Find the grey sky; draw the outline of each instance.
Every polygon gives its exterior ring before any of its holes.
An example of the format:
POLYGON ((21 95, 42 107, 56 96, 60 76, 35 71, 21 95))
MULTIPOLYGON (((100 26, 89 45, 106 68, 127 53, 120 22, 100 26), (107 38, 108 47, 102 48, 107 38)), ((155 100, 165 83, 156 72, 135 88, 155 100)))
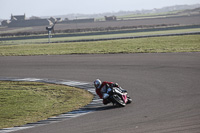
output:
POLYGON ((5 19, 9 19, 11 14, 16 15, 20 15, 25 13, 27 17, 36 16, 46 16, 63 15, 73 13, 91 14, 96 13, 113 12, 122 11, 120 10, 126 11, 130 11, 146 9, 160 8, 162 7, 175 5, 190 4, 195 4, 200 3, 200 0, 0 0, 0 18, 5 19))

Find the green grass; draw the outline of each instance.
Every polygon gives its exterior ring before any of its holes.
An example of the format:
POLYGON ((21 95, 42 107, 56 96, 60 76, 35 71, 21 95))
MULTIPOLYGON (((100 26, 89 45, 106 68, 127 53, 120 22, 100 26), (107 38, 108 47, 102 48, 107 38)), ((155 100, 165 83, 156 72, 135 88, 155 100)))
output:
MULTIPOLYGON (((125 33, 113 34, 97 35, 80 36, 68 37, 58 37, 54 38, 54 37, 50 39, 52 41, 50 42, 65 41, 79 40, 90 39, 100 39, 107 38, 124 37, 134 36, 151 35, 164 34, 179 33, 192 32, 196 32, 200 31, 200 28, 190 28, 188 29, 179 29, 169 30, 153 31, 140 32, 130 33, 125 33)), ((31 44, 44 43, 46 42, 47 44, 48 40, 47 36, 46 34, 46 38, 40 39, 32 39, 16 40, 4 41, 0 41, 0 45, 10 45, 27 44, 31 44)), ((13 38, 15 38, 14 36, 13 38)))
POLYGON ((48 118, 66 112, 68 112, 86 105, 91 101, 93 96, 87 91, 71 87, 60 85, 49 84, 32 82, 18 82, 4 81, 0 81, 0 129, 10 127, 16 126, 23 125, 27 123, 34 122, 48 118))
POLYGON ((200 52, 200 35, 186 35, 182 36, 176 36, 158 37, 146 38, 132 39, 112 40, 106 41, 84 42, 63 43, 37 44, 31 44, 11 45, 0 45, 0 56, 5 56, 26 55, 53 55, 74 54, 83 54, 116 53, 147 53, 168 52, 200 52))

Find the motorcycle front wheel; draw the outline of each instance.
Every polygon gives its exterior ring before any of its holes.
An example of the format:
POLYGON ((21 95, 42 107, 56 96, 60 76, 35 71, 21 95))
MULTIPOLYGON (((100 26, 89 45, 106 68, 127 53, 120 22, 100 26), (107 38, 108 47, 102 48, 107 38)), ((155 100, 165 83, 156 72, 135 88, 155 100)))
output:
POLYGON ((122 107, 125 107, 126 104, 125 103, 120 97, 121 96, 115 95, 112 96, 113 102, 122 107))

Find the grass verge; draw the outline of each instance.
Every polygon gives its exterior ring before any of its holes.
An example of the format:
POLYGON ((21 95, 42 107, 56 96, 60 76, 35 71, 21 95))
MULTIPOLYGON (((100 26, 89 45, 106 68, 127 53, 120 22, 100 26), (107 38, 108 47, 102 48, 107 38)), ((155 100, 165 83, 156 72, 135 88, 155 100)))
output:
MULTIPOLYGON (((77 34, 73 36, 66 36, 70 34, 60 34, 64 36, 59 38, 59 34, 55 34, 58 35, 56 38, 53 34, 53 38, 50 39, 52 43, 53 42, 59 42, 70 41, 79 40, 96 39, 112 38, 123 37, 137 36, 150 35, 168 34, 177 34, 182 33, 195 32, 199 32, 200 30, 200 28, 190 28, 188 29, 177 29, 165 30, 153 29, 156 31, 149 31, 135 30, 135 32, 130 30, 130 31, 131 32, 125 31, 129 33, 123 33, 123 30, 120 30, 115 33, 109 33, 109 32, 105 34, 95 35, 95 32, 94 34, 86 35, 81 35, 77 34)), ((9 40, 8 40, 0 41, 0 45, 10 45, 27 44, 33 44, 44 43, 48 43, 48 37, 46 34, 45 38, 40 38, 38 35, 38 38, 33 39, 26 39, 26 37, 23 39, 16 39, 19 37, 10 37, 13 39, 9 40)), ((100 31, 99 33, 101 33, 100 31)), ((31 37, 30 35, 29 37, 31 37)), ((33 35, 32 37, 34 37, 33 35)), ((1 40, 1 37, 0 39, 1 40)))
POLYGON ((52 116, 55 116, 62 113, 71 111, 79 108, 88 104, 92 100, 93 96, 88 92, 84 90, 79 89, 62 85, 48 84, 44 83, 32 82, 20 82, 4 81, 0 81, 0 129, 10 127, 23 125, 27 123, 34 122, 48 118, 52 116))
POLYGON ((169 52, 200 52, 200 35, 186 35, 182 36, 175 36, 159 37, 145 38, 133 39, 111 40, 107 41, 85 42, 61 43, 39 44, 34 44, 8 45, 0 45, 0 56, 7 56, 34 55, 54 55, 75 54, 83 54, 116 53, 148 53, 169 52))

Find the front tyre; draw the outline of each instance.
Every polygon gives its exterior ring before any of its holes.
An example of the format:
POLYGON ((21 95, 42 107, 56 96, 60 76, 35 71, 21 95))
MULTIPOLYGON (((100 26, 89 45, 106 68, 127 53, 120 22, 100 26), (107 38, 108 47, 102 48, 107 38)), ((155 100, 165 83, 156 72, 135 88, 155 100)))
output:
POLYGON ((129 104, 133 101, 132 100, 128 94, 127 93, 127 97, 128 99, 127 104, 129 104))
POLYGON ((130 99, 129 97, 128 100, 127 104, 130 104, 132 101, 131 97, 130 99))
POLYGON ((112 96, 113 100, 113 103, 115 103, 120 106, 123 107, 125 107, 126 104, 124 102, 118 95, 114 95, 112 96))

